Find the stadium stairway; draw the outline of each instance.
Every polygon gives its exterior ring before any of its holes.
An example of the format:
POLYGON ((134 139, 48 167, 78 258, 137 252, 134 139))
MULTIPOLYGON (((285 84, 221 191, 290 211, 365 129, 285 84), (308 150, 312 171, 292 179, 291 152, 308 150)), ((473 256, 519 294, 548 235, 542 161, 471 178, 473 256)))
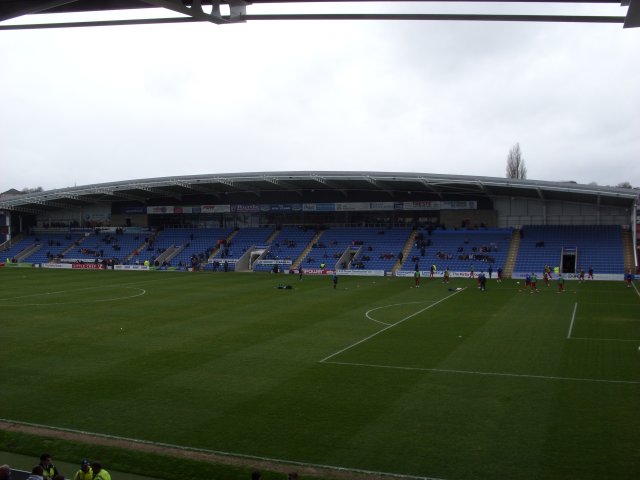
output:
POLYGON ((230 244, 232 240, 240 231, 238 228, 237 230, 233 230, 228 236, 226 239, 227 244, 230 244))
POLYGON ((85 241, 88 237, 89 236, 84 235, 80 237, 82 238, 77 239, 77 246, 73 241, 62 253, 62 255, 65 256, 76 247, 77 247, 85 241))
POLYGON ((631 230, 627 229, 623 229, 622 234, 623 247, 624 263, 624 267, 625 271, 634 271, 635 269, 634 249, 633 244, 632 234, 631 230))
POLYGON ((402 250, 403 256, 402 260, 398 259, 395 264, 392 268, 391 272, 394 274, 401 269, 404 264, 407 260, 414 244, 417 233, 414 229, 409 236, 402 250))
MULTIPOLYGON (((207 260, 207 265, 215 261, 220 261, 220 260, 224 261, 225 260, 218 256, 222 248, 222 244, 217 244, 213 249, 210 254, 207 260)), ((239 230, 232 230, 230 234, 225 238, 227 245, 231 243, 232 239, 238 234, 239 230)))
POLYGON ((521 233, 521 229, 513 229, 512 236, 509 251, 507 257, 507 259, 503 273, 505 278, 511 278, 514 270, 520 247, 521 233))
POLYGON ((148 244, 145 242, 125 257, 124 262, 127 263, 131 261, 136 255, 136 252, 141 252, 146 249, 148 244))
POLYGON ((16 255, 15 256, 16 262, 20 262, 24 260, 41 249, 43 245, 40 243, 34 243, 23 250, 16 255))
MULTIPOLYGON (((143 251, 148 248, 149 244, 150 243, 145 241, 142 245, 130 253, 130 254, 126 256, 125 261, 125 262, 129 262, 136 256, 143 251)), ((149 241, 153 242, 156 238, 159 235, 160 231, 155 231, 153 234, 148 237, 149 241)))
POLYGON ((4 242, 0 247, 0 252, 4 252, 10 249, 14 244, 18 243, 27 237, 26 233, 23 232, 16 235, 13 235, 11 239, 4 242))
POLYGON ((179 246, 172 246, 168 248, 157 257, 156 260, 161 266, 165 262, 170 263, 172 259, 180 253, 184 248, 184 244, 179 246))
POLYGON ((300 266, 301 262, 305 259, 313 247, 313 245, 317 243, 324 231, 320 229, 309 242, 305 249, 301 253, 298 257, 292 264, 290 268, 292 269, 296 269, 300 266))
POLYGON ((281 231, 280 229, 275 229, 271 235, 267 238, 266 242, 269 246, 270 245, 274 243, 276 238, 280 235, 281 231))
MULTIPOLYGON (((207 265, 215 260, 222 247, 223 246, 218 243, 211 251, 211 253, 207 259, 207 265)), ((227 242, 227 244, 232 241, 230 240, 237 235, 239 231, 240 230, 233 230, 225 239, 227 242)))

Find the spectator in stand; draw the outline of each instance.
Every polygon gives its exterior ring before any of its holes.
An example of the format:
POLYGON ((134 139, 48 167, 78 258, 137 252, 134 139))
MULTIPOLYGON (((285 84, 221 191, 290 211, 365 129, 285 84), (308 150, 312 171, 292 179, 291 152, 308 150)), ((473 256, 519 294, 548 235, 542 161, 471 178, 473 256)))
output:
POLYGON ((89 460, 83 459, 80 465, 80 469, 76 473, 73 480, 93 480, 93 471, 90 464, 89 460))
POLYGON ((53 464, 51 455, 47 453, 43 453, 40 457, 40 465, 44 471, 42 475, 45 480, 52 479, 59 473, 57 469, 53 464))
POLYGON ((91 464, 91 468, 93 472, 93 480, 111 480, 110 474, 105 470, 102 468, 102 464, 101 463, 97 461, 93 461, 91 464))
POLYGON ((11 469, 8 464, 7 466, 6 464, 0 466, 0 480, 10 480, 11 478, 11 469))

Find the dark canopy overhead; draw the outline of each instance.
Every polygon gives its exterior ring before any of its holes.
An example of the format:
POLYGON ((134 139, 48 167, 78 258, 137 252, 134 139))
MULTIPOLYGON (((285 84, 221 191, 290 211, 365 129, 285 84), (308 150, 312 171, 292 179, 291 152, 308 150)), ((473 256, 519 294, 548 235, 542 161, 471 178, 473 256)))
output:
MULTIPOLYGON (((284 4, 305 3, 301 0, 255 0, 251 1, 237 0, 48 0, 0 0, 0 22, 13 18, 36 13, 67 13, 150 8, 162 8, 183 14, 183 17, 162 19, 102 21, 94 22, 67 22, 58 24, 20 25, 0 26, 0 30, 9 29, 42 28, 153 23, 210 22, 218 24, 260 20, 302 20, 306 19, 323 20, 419 20, 514 21, 621 23, 626 27, 640 27, 640 0, 511 0, 512 3, 536 3, 540 2, 573 4, 578 3, 599 3, 618 4, 629 7, 626 16, 535 15, 446 14, 426 14, 412 13, 390 14, 279 14, 251 15, 251 4, 284 4), (222 13, 221 5, 226 9, 227 13, 222 13)), ((341 0, 346 3, 385 1, 381 0, 341 0)), ((500 0, 463 0, 481 3, 488 3, 500 0)), ((430 2, 440 0, 412 0, 414 4, 430 2)), ((330 0, 310 0, 318 3, 330 0)), ((462 0, 444 0, 450 2, 454 2, 462 0)), ((395 0, 386 0, 388 4, 395 0)))
POLYGON ((571 182, 554 182, 437 174, 378 172, 307 172, 264 172, 183 176, 132 180, 75 187, 11 196, 0 199, 0 209, 33 213, 43 213, 64 209, 117 202, 124 202, 148 205, 241 204, 400 201, 455 200, 490 199, 500 197, 529 198, 553 201, 564 201, 633 208, 639 195, 637 190, 576 184, 571 182))

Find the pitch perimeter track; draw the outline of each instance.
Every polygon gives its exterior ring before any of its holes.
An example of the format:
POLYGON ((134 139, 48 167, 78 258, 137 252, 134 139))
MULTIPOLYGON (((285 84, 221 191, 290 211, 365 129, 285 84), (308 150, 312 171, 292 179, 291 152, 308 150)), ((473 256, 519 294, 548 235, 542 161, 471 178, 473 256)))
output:
POLYGON ((353 470, 345 468, 249 456, 198 449, 145 441, 100 434, 26 423, 0 419, 0 430, 11 432, 16 432, 92 445, 99 445, 137 451, 159 455, 225 465, 276 472, 284 474, 295 471, 304 476, 312 476, 328 478, 339 480, 444 480, 439 478, 395 474, 382 472, 374 472, 363 470, 353 470))

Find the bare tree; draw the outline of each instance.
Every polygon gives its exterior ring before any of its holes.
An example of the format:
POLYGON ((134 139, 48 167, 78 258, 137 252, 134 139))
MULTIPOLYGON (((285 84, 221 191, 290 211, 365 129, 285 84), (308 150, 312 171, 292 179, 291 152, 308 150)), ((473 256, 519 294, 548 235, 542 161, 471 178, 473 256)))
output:
POLYGON ((22 189, 22 192, 25 193, 34 193, 41 192, 43 191, 43 187, 39 186, 37 187, 26 187, 22 189))
POLYGON ((632 189, 633 187, 630 182, 626 181, 621 183, 620 183, 617 185, 615 185, 619 188, 621 188, 632 189))
POLYGON ((519 143, 516 143, 510 150, 507 158, 506 177, 509 178, 522 179, 526 179, 527 170, 525 164, 524 159, 522 155, 519 143))

